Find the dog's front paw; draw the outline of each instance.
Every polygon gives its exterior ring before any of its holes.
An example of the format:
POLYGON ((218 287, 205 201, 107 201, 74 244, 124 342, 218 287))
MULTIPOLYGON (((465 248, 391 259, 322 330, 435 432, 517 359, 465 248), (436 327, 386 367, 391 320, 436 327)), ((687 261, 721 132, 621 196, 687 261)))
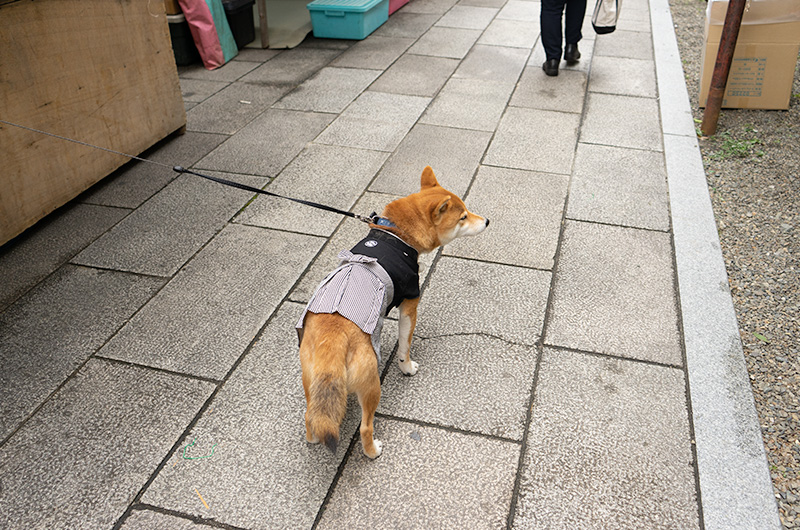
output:
POLYGON ((399 367, 402 373, 408 376, 412 376, 416 374, 418 370, 419 365, 417 362, 409 360, 405 361, 399 361, 399 367))
POLYGON ((364 448, 364 453, 367 457, 371 459, 375 459, 379 457, 382 453, 382 442, 376 439, 373 439, 373 450, 371 453, 366 451, 364 448))

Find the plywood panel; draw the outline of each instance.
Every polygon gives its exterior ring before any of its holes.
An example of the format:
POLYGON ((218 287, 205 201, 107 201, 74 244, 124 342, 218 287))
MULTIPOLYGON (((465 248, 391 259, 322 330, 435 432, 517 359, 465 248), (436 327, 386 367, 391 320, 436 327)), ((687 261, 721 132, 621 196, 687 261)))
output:
MULTIPOLYGON (((19 0, 0 4, 0 119, 131 154, 138 154, 186 124, 186 119, 162 1, 126 0, 19 0)), ((0 245, 14 237, 56 208, 64 204, 126 162, 127 158, 6 125, 0 124, 0 245)))

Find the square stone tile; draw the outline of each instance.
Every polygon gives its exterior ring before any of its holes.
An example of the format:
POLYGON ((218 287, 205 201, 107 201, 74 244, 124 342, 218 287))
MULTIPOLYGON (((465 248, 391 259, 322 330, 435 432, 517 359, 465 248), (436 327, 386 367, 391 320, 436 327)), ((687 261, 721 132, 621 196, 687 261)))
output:
POLYGON ((369 91, 359 96, 317 139, 317 143, 328 144, 390 152, 395 150, 430 102, 430 98, 369 91))
POLYGON ((534 401, 513 528, 699 528, 699 522, 684 376, 681 370, 545 348, 534 401))
POLYGON ((378 411, 393 416, 521 441, 524 433, 525 422, 536 365, 536 347, 519 345, 482 334, 466 334, 430 339, 417 339, 412 342, 411 357, 421 366, 414 377, 404 376, 396 366, 390 368, 384 381, 382 397, 378 411))
MULTIPOLYGON (((367 187, 387 157, 388 153, 337 146, 311 144, 266 189, 273 193, 314 202, 348 211, 367 187)), ((328 237, 343 220, 343 215, 318 209, 281 198, 260 195, 235 220, 241 223, 328 237)))
POLYGON ((241 78, 242 82, 267 86, 284 86, 290 90, 295 86, 300 84, 312 75, 327 65, 335 58, 342 53, 342 49, 300 46, 292 49, 281 51, 281 53, 241 78))
POLYGON ((120 528, 123 530, 152 530, 156 529, 161 530, 205 530, 205 524, 196 523, 191 520, 165 514, 149 509, 135 509, 131 513, 125 520, 120 528))
POLYGON ((501 528, 505 526, 510 505, 520 448, 514 443, 379 418, 375 421, 375 434, 384 444, 383 455, 371 462, 358 451, 353 454, 347 463, 322 516, 318 528, 379 528, 388 525, 401 528, 501 528))
POLYGON ((677 318, 671 241, 669 234, 573 221, 567 221, 564 232, 553 290, 550 318, 545 338, 545 344, 555 345, 678 366, 683 364, 677 318))
POLYGON ((490 225, 485 231, 477 236, 455 240, 446 247, 445 254, 518 266, 552 270, 561 226, 569 176, 482 166, 466 200, 467 207, 472 211, 490 220, 490 225))
POLYGON ((576 114, 524 108, 508 107, 484 159, 484 164, 535 171, 567 174, 571 172, 578 130, 580 115, 576 114))
POLYGON ((258 66, 252 62, 230 61, 211 71, 199 64, 192 65, 179 68, 179 73, 180 79, 193 79, 213 81, 234 82, 258 66))
POLYGON ((658 104, 656 99, 594 93, 590 92, 587 101, 585 114, 580 137, 581 142, 606 145, 663 151, 658 104), (639 118, 632 122, 631 116, 639 118))
POLYGON ((585 73, 580 71, 560 70, 558 77, 550 77, 544 74, 540 65, 528 65, 524 71, 508 105, 520 107, 576 113, 582 113, 587 85, 587 77, 585 73))
POLYGON ((602 56, 598 56, 593 59, 589 90, 595 92, 656 98, 655 62, 651 60, 647 60, 602 56))
POLYGON ((596 56, 604 56, 623 57, 644 60, 653 60, 653 54, 652 37, 650 33, 627 31, 618 29, 612 34, 598 36, 596 39, 594 52, 596 56))
POLYGON ((516 83, 527 59, 528 50, 519 48, 475 44, 453 75, 456 78, 461 78, 490 80, 503 80, 516 83))
POLYGON ((404 54, 377 79, 368 89, 381 92, 431 97, 435 96, 452 74, 459 63, 456 59, 410 54, 404 54))
POLYGON ((469 29, 484 30, 498 13, 498 9, 489 7, 466 6, 462 5, 455 5, 437 21, 436 27, 448 27, 469 29))
MULTIPOLYGON (((335 456, 322 445, 306 443, 304 417, 306 405, 302 386, 297 337, 294 327, 304 307, 297 304, 284 304, 209 406, 192 430, 180 443, 181 448, 173 454, 141 499, 144 503, 198 517, 213 518, 218 522, 242 528, 307 528, 311 527, 360 420, 360 408, 352 395, 346 417, 340 430, 340 444, 335 456), (217 443, 213 457, 199 460, 183 459, 183 448, 194 440, 198 449, 207 450, 217 443), (211 509, 204 508, 195 491, 196 487, 211 509)), ((389 351, 397 337, 385 326, 382 349, 389 351)))
POLYGON ((258 116, 289 91, 293 87, 285 86, 262 86, 244 83, 236 82, 193 107, 187 113, 187 130, 210 133, 234 134, 258 116))
MULTIPOLYGON (((585 20, 583 33, 584 37, 579 44, 579 50, 582 56, 577 63, 573 65, 567 65, 566 61, 561 61, 559 67, 559 79, 562 72, 569 71, 575 71, 582 72, 588 76, 593 59, 594 51, 594 39, 586 39, 587 31, 594 33, 588 18, 585 20)), ((544 76, 542 65, 546 58, 544 50, 539 38, 528 61, 528 66, 536 68, 544 76)))
POLYGON ((231 83, 224 81, 215 81, 194 79, 180 78, 179 80, 182 96, 185 102, 199 103, 206 100, 213 95, 227 87, 231 83))
POLYGON ((540 337, 552 274, 548 272, 490 263, 486 263, 443 256, 438 262, 422 295, 415 335, 425 338, 431 338, 461 334, 482 334, 523 345, 533 346, 540 337))
POLYGON ((233 60, 236 61, 242 61, 262 63, 273 58, 283 52, 285 50, 267 49, 247 47, 240 50, 237 55, 233 60))
POLYGON ((3 368, 0 374, 0 440, 6 437, 39 406, 90 356, 101 346, 143 305, 162 287, 164 281, 154 278, 66 265, 62 267, 0 314, 0 363, 3 368))
POLYGON ((540 29, 538 20, 512 20, 496 18, 486 29, 478 41, 479 44, 522 48, 531 49, 534 45, 539 36, 540 29))
POLYGON ((94 240, 117 223, 128 214, 128 210, 75 203, 70 204, 52 213, 14 240, 0 247, 0 312, 57 269, 94 240))
POLYGON ((275 176, 311 142, 336 116, 328 114, 303 112, 275 109, 269 109, 234 136, 201 160, 195 167, 202 169, 207 169, 254 175, 275 176))
POLYGON ((442 186, 461 197, 465 194, 491 138, 491 133, 486 132, 418 124, 408 134, 388 160, 371 186, 369 190, 401 196, 405 196, 419 191, 421 174, 424 167, 430 165, 442 186), (460 156, 453 156, 453 145, 459 146, 460 156))
MULTIPOLYGON (((410 3, 399 11, 392 14, 393 15, 371 35, 385 37, 408 37, 416 39, 422 36, 440 17, 440 15, 427 13, 421 13, 409 11, 410 3)), ((417 5, 417 0, 413 3, 417 5)))
POLYGON ((140 311, 105 346, 97 355, 219 380, 225 376, 282 300, 321 246, 321 240, 307 236, 238 225, 229 225, 207 245, 140 311))
MULTIPOLYGON (((217 183, 194 175, 184 174, 178 178, 77 255, 72 262, 77 264, 165 277, 171 276, 176 272, 243 207, 254 197, 253 193, 217 183)), ((221 177, 259 188, 267 184, 267 179, 240 175, 216 174, 221 177)))
POLYGON ((397 59, 416 39, 409 37, 390 37, 372 36, 368 39, 365 39, 356 43, 331 63, 332 66, 384 70, 394 63, 397 59))
POLYGON ((413 13, 421 13, 442 15, 457 3, 457 0, 415 0, 407 4, 402 8, 404 12, 413 13))
POLYGON ((368 70, 364 69, 325 67, 276 104, 275 108, 334 113, 340 113, 381 74, 381 70, 368 70))
POLYGON ((480 35, 482 30, 457 28, 441 27, 437 26, 430 29, 409 49, 409 53, 458 59, 463 59, 480 35))
POLYGON ((173 136, 141 155, 143 158, 164 164, 170 167, 159 166, 136 161, 132 161, 105 178, 78 197, 80 202, 125 208, 136 208, 180 175, 171 168, 178 165, 188 168, 192 167, 196 162, 229 138, 229 135, 190 132, 173 136))
POLYGON ((497 19, 502 19, 522 21, 535 22, 539 21, 541 7, 539 2, 524 0, 509 0, 497 15, 497 19))
POLYGON ((578 143, 567 216, 574 219, 666 231, 670 228, 666 175, 663 154, 655 152, 578 143))
POLYGON ((13 435, 0 450, 0 467, 3 483, 0 500, 3 506, 3 521, 7 528, 111 528, 124 512, 214 389, 210 383, 145 369, 91 359, 79 373, 58 390, 25 426, 13 435))
POLYGON ((494 131, 505 109, 510 95, 514 87, 514 83, 506 80, 492 80, 451 78, 445 85, 420 120, 421 123, 476 130, 494 131))

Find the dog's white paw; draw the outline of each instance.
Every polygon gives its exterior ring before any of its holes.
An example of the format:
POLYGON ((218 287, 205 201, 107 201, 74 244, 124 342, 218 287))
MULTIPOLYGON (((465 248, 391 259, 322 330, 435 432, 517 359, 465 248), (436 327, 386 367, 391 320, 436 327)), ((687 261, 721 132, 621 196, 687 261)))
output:
POLYGON ((365 450, 364 454, 371 459, 375 459, 379 457, 382 453, 382 442, 376 439, 373 439, 373 443, 375 450, 375 454, 371 456, 371 455, 367 454, 365 450))
POLYGON ((399 367, 402 373, 409 376, 413 376, 417 373, 419 366, 417 362, 408 360, 410 361, 399 361, 399 367))

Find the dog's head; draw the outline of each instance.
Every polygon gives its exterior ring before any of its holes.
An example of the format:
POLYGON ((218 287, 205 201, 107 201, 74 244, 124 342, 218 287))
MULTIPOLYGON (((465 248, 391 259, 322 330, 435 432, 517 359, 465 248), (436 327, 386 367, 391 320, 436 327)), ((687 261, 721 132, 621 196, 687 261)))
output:
POLYGON ((438 182, 432 169, 429 165, 422 171, 420 191, 388 204, 383 214, 393 221, 401 230, 404 236, 415 242, 414 246, 423 252, 428 252, 439 246, 444 245, 459 237, 476 235, 482 232, 489 224, 489 220, 470 212, 458 196, 442 187, 438 182))

